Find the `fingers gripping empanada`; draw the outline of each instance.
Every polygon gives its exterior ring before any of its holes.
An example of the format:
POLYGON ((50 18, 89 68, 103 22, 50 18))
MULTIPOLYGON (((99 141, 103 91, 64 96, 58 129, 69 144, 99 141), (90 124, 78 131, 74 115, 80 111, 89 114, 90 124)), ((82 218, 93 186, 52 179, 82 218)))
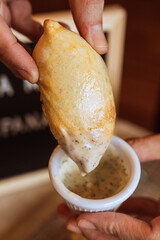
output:
POLYGON ((66 29, 58 23, 52 20, 46 20, 44 24, 44 33, 37 44, 34 50, 33 55, 38 67, 40 76, 39 85, 43 111, 53 134, 61 146, 83 171, 87 173, 94 169, 98 164, 110 141, 113 134, 115 123, 115 108, 111 85, 106 66, 102 59, 82 37, 75 33, 66 29))

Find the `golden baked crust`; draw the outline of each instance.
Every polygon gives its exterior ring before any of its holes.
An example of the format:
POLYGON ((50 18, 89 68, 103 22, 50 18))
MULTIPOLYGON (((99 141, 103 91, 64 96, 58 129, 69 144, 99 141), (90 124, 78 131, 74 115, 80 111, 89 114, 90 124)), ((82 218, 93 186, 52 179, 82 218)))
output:
POLYGON ((113 134, 115 123, 115 108, 111 85, 106 66, 99 54, 93 50, 91 46, 81 37, 77 34, 65 28, 58 23, 52 20, 46 20, 44 23, 44 33, 37 44, 34 50, 33 55, 38 67, 40 76, 39 85, 43 111, 53 134, 62 147, 84 172, 89 172, 97 166, 101 157, 106 149, 110 141, 113 134))

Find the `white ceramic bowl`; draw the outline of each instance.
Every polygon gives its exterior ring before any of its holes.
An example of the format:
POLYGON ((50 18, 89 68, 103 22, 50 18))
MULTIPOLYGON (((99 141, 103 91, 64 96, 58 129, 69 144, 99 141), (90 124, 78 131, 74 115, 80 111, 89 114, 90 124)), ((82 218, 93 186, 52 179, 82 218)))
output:
POLYGON ((59 176, 59 168, 63 159, 65 152, 58 145, 53 152, 50 158, 49 163, 49 172, 51 181, 53 185, 56 190, 64 199, 69 207, 75 210, 87 212, 94 212, 110 210, 114 210, 118 208, 124 201, 130 197, 135 190, 138 184, 140 177, 141 170, 139 160, 135 152, 130 145, 120 138, 115 136, 112 137, 111 143, 115 148, 120 157, 123 159, 126 166, 128 170, 130 176, 128 182, 124 188, 120 192, 113 196, 108 198, 95 200, 88 199, 81 197, 67 189, 61 180, 59 176))

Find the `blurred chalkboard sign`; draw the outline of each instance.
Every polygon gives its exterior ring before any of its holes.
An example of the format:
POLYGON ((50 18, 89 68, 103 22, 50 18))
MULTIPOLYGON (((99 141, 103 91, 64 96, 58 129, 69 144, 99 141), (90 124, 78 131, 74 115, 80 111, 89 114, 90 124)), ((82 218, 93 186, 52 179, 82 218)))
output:
POLYGON ((47 167, 49 157, 51 153, 57 144, 50 131, 47 123, 42 112, 40 102, 38 85, 36 84, 32 85, 25 80, 18 79, 0 62, 0 178, 8 177, 17 174, 45 167, 47 167))

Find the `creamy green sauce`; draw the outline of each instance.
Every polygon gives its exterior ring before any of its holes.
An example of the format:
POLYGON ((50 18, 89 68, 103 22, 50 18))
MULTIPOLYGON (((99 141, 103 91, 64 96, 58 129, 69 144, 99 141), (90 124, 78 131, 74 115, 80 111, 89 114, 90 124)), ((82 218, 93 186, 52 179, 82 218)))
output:
POLYGON ((71 191, 85 198, 92 199, 101 199, 113 196, 114 195, 121 191, 128 181, 129 175, 126 167, 123 160, 119 157, 114 148, 110 145, 101 160, 97 168, 92 171, 84 176, 81 175, 81 172, 78 167, 68 156, 64 156, 64 158, 60 167, 60 176, 62 181, 67 188, 71 191))

